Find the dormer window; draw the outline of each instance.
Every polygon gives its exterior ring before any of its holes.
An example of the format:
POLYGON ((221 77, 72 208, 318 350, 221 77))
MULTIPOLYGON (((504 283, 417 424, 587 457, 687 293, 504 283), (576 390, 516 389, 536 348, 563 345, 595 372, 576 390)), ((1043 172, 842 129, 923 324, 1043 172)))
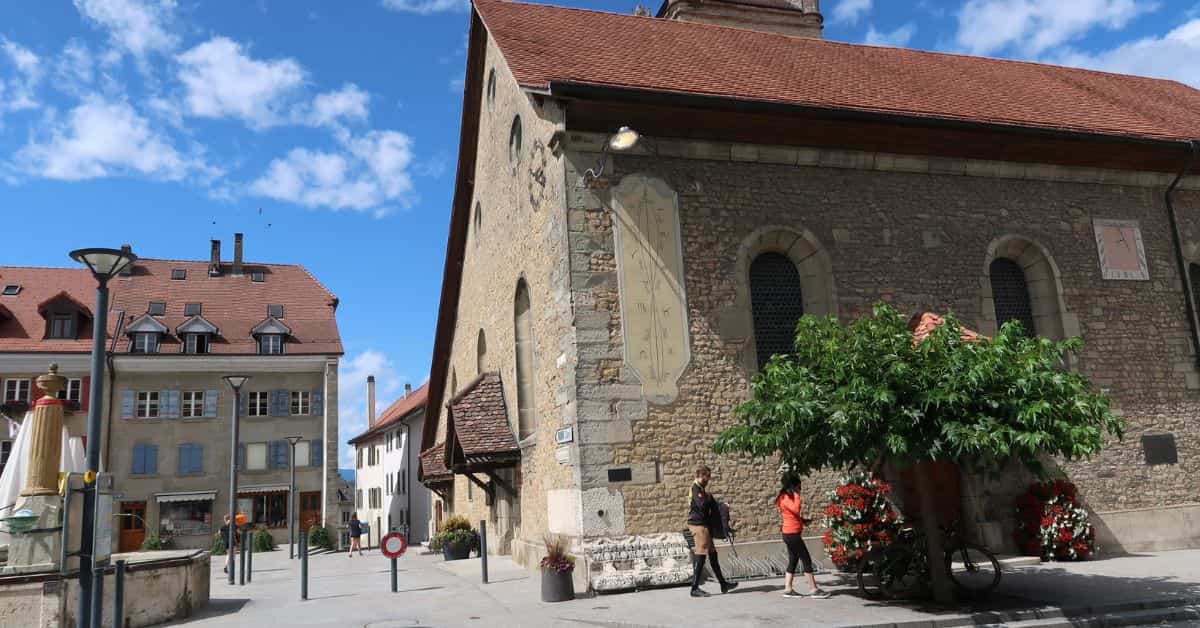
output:
POLYGON ((153 316, 164 316, 166 313, 166 302, 149 302, 148 313, 153 316))
POLYGON ((280 334, 261 334, 258 339, 258 353, 262 355, 281 355, 283 352, 283 336, 280 334))
POLYGON ((132 335, 131 353, 158 353, 158 338, 160 334, 151 332, 139 332, 132 335))
POLYGON ((251 271, 251 278, 252 282, 259 282, 257 283, 265 282, 265 272, 260 270, 258 271, 251 271))
POLYGON ((47 337, 57 339, 73 339, 77 337, 76 330, 76 315, 69 313, 52 313, 50 320, 50 330, 47 337))
POLYGON ((211 339, 220 332, 217 327, 200 315, 195 314, 175 329, 176 333, 183 341, 182 351, 187 354, 206 354, 210 352, 211 339))
POLYGON ((4 286, 2 294, 5 296, 15 296, 19 294, 22 289, 20 285, 14 284, 9 284, 4 286))
POLYGON ((200 316, 202 309, 202 304, 198 303, 185 303, 184 314, 186 316, 200 316))
POLYGON ((171 280, 186 280, 186 269, 172 269, 171 274, 171 280))

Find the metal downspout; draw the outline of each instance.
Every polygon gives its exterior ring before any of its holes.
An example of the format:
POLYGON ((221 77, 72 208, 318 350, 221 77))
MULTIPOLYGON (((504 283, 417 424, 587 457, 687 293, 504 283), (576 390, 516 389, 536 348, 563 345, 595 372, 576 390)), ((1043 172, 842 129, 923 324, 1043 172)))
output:
POLYGON ((1200 140, 1190 140, 1186 143, 1189 148, 1189 155, 1188 160, 1165 191, 1164 198, 1170 225, 1176 260, 1184 291, 1187 316, 1191 334, 1192 348, 1194 355, 1195 365, 1200 369, 1200 325, 1197 320, 1196 313, 1196 298, 1191 281, 1189 280, 1188 265, 1183 253, 1180 234, 1174 204, 1174 194, 1178 185, 1186 174, 1191 171, 1200 152, 1200 140))
POLYGON ((118 314, 118 318, 114 330, 113 338, 106 353, 108 384, 108 402, 107 423, 104 447, 104 454, 101 460, 100 470, 107 470, 107 463, 110 459, 113 418, 113 403, 115 391, 115 383, 116 373, 114 356, 117 344, 125 319, 125 313, 122 309, 118 314))

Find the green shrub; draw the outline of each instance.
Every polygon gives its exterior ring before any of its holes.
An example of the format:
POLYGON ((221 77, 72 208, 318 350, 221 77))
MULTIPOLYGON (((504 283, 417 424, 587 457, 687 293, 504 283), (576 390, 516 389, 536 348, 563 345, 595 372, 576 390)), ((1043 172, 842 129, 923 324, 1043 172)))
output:
POLYGON ((432 538, 432 545, 436 546, 435 551, 439 549, 446 544, 458 544, 466 542, 471 544, 473 549, 477 546, 479 537, 477 532, 473 529, 468 519, 460 515, 456 515, 448 518, 443 524, 440 531, 432 538))
POLYGON ((160 536, 155 534, 147 534, 141 548, 144 551, 156 551, 169 549, 171 538, 167 535, 160 536))
POLYGON ((442 549, 442 545, 441 540, 439 535, 435 534, 431 539, 429 543, 429 550, 433 552, 440 552, 442 549))
POLYGON ((227 553, 227 547, 222 536, 219 532, 213 535, 212 546, 210 551, 211 555, 222 556, 227 553))
POLYGON ((273 538, 270 532, 265 529, 258 529, 253 534, 253 550, 256 552, 264 552, 273 551, 276 546, 273 538))
POLYGON ((308 545, 310 549, 319 548, 329 550, 333 550, 333 540, 326 527, 314 525, 308 528, 308 545))

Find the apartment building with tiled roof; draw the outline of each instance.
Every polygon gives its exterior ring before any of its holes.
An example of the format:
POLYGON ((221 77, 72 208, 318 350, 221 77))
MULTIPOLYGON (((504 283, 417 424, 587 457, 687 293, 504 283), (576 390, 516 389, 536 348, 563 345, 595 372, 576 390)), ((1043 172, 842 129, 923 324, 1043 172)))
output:
MULTIPOLYGON (((775 462, 716 456, 710 448, 767 358, 791 350, 796 320, 804 313, 858 319, 882 299, 909 313, 952 311, 983 336, 1012 318, 1046 338, 1083 337, 1084 349, 1071 364, 1107 392, 1130 422, 1131 432, 1091 460, 1058 461, 1059 470, 1078 484, 1108 547, 1155 549, 1196 545, 1185 521, 1200 514, 1194 498, 1200 475, 1188 454, 1200 439, 1194 418, 1200 411, 1200 330, 1195 307, 1200 286, 1200 91, 1179 82, 1043 64, 825 41, 818 0, 665 0, 657 14, 624 14, 503 0, 472 1, 460 146, 422 449, 423 477, 453 512, 489 521, 489 549, 534 566, 546 531, 569 536, 581 562, 575 572, 579 586, 608 590, 686 581, 691 571, 683 536, 686 492, 698 463, 714 467, 714 486, 738 516, 742 556, 780 555, 773 498, 779 472, 775 462), (483 484, 489 499, 471 500, 483 484)), ((1017 468, 994 478, 952 469, 938 499, 963 515, 966 534, 1001 551, 1011 550, 1012 499, 1031 479, 1017 468)), ((832 472, 807 479, 807 493, 816 497, 837 481, 832 472)))
MULTIPOLYGON (((213 240, 208 260, 139 259, 129 271, 111 280, 107 367, 103 413, 102 468, 115 476, 119 499, 113 510, 123 516, 114 543, 125 551, 140 546, 147 535, 171 536, 176 547, 208 547, 227 510, 230 460, 236 455, 239 466, 238 510, 285 541, 291 452, 285 436, 302 437, 296 448, 297 508, 301 523, 334 523, 337 516, 337 366, 342 350, 335 315, 338 299, 301 265, 245 262, 242 235, 236 234, 233 261, 221 260, 219 241, 213 240), (230 435, 234 396, 223 375, 250 375, 242 393, 240 441, 236 451, 231 448, 230 435)), ((32 381, 53 362, 69 380, 64 395, 80 407, 66 422, 71 434, 84 436, 87 397, 95 282, 84 269, 0 267, 0 367, 6 415, 19 419, 25 407, 38 396, 32 381)))

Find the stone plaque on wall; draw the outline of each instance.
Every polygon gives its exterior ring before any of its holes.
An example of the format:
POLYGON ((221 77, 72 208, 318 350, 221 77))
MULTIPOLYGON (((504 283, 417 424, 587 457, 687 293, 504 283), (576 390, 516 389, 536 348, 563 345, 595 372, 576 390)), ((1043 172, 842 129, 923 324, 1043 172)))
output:
POLYGON ((672 402, 678 394, 677 382, 690 360, 690 355, 677 194, 662 179, 636 174, 626 176, 613 191, 614 224, 622 319, 625 362, 641 381, 644 395, 650 403, 663 404, 672 402))
POLYGON ((1149 280, 1148 267, 1138 221, 1123 220, 1095 219, 1093 224, 1103 278, 1107 280, 1149 280))

